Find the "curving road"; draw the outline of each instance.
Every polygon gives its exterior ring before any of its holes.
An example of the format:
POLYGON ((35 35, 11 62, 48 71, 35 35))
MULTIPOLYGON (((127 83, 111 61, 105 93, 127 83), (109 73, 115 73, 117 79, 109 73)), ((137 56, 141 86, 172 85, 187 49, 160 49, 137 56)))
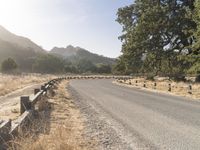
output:
MULTIPOLYGON (((123 129, 126 133, 130 133, 137 138, 138 138, 138 142, 146 143, 148 149, 160 149, 183 150, 200 150, 200 102, 194 101, 189 100, 185 98, 177 97, 165 94, 154 93, 137 89, 120 86, 113 84, 111 80, 72 80, 69 85, 81 96, 83 101, 86 100, 91 104, 96 103, 93 107, 98 107, 108 114, 106 119, 113 119, 124 127, 123 129)), ((128 143, 131 144, 137 145, 137 148, 140 149, 139 143, 128 143)))

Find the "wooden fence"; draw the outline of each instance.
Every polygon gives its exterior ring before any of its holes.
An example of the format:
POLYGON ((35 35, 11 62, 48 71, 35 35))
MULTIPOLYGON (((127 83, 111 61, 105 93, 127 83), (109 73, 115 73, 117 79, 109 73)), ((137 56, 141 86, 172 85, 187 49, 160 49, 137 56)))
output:
POLYGON ((170 81, 166 82, 163 82, 163 83, 158 81, 159 82, 155 81, 151 81, 149 84, 149 80, 144 80, 146 79, 142 80, 138 79, 139 80, 135 79, 134 80, 128 79, 118 79, 117 82, 124 84, 131 85, 137 87, 148 88, 156 90, 166 91, 171 92, 176 92, 178 88, 180 88, 180 90, 184 91, 185 94, 189 94, 191 95, 195 93, 196 94, 198 90, 199 93, 199 88, 194 85, 195 84, 189 83, 184 83, 184 85, 180 86, 176 83, 176 84, 171 83, 170 81), (162 83, 162 85, 160 84, 162 83))
POLYGON ((0 149, 5 149, 4 144, 8 142, 10 140, 16 137, 19 133, 23 133, 26 128, 30 125, 33 120, 35 116, 36 110, 36 106, 38 107, 37 109, 40 109, 40 107, 38 103, 48 98, 48 96, 52 96, 55 94, 54 89, 56 87, 56 83, 57 84, 63 80, 80 79, 110 79, 127 80, 132 78, 129 76, 101 76, 95 75, 97 76, 92 75, 94 76, 70 76, 54 79, 43 85, 42 85, 40 89, 34 89, 34 96, 35 97, 31 98, 28 96, 21 96, 20 99, 20 116, 15 120, 8 120, 0 121, 0 149))
POLYGON ((41 86, 41 89, 34 89, 34 97, 30 99, 30 97, 28 96, 22 96, 20 99, 20 116, 15 120, 14 121, 10 120, 5 120, 0 122, 0 149, 5 149, 4 144, 10 140, 14 138, 21 132, 23 133, 23 130, 27 128, 25 127, 28 127, 34 118, 34 114, 36 111, 35 107, 38 102, 43 100, 47 99, 47 96, 52 96, 54 95, 54 91, 52 90, 56 87, 54 86, 66 78, 58 78, 50 81, 41 86))

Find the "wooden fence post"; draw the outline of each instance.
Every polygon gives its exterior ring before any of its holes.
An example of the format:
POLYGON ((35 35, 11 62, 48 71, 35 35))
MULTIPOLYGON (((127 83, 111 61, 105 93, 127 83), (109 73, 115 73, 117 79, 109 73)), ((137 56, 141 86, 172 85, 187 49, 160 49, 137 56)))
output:
POLYGON ((168 86, 168 90, 170 93, 172 89, 171 88, 171 83, 169 83, 168 86))
POLYGON ((4 121, 1 123, 0 124, 0 149, 4 149, 3 143, 4 144, 9 140, 10 140, 11 137, 9 133, 11 129, 11 119, 10 119, 6 121, 4 121))
POLYGON ((188 89, 188 93, 191 94, 192 94, 192 85, 190 84, 188 89))
POLYGON ((146 88, 146 81, 144 81, 143 87, 146 88))
POLYGON ((43 85, 40 87, 42 88, 40 89, 45 91, 46 90, 44 85, 43 85))
POLYGON ((52 87, 49 89, 49 92, 51 97, 55 96, 55 93, 52 87))
POLYGON ((31 108, 31 103, 29 99, 29 96, 23 96, 21 97, 20 98, 20 114, 23 114, 26 110, 30 110, 32 107, 31 108))
POLYGON ((41 89, 34 89, 34 95, 36 95, 40 90, 41 89))
POLYGON ((156 89, 157 83, 155 81, 154 85, 154 89, 156 89))

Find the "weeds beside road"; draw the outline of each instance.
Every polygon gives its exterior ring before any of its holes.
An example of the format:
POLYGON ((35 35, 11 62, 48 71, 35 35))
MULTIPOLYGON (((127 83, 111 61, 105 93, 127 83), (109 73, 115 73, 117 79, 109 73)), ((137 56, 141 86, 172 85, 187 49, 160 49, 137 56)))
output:
POLYGON ((0 96, 3 96, 12 92, 16 90, 21 89, 29 85, 40 83, 47 81, 53 78, 55 76, 51 75, 34 75, 28 74, 30 75, 14 75, 0 74, 0 96))
POLYGON ((124 85, 125 86, 139 88, 145 90, 149 90, 153 92, 157 92, 166 93, 179 96, 188 97, 194 99, 200 99, 200 84, 198 83, 179 82, 171 81, 164 79, 158 79, 154 81, 149 80, 145 80, 145 78, 141 78, 140 77, 125 81, 121 80, 118 80, 118 82, 114 82, 120 85, 124 85), (191 84, 192 89, 190 91, 189 87, 191 84), (169 91, 169 86, 171 87, 171 91, 169 91), (155 85, 156 82, 156 87, 155 85), (145 83, 145 88, 144 86, 145 83))
POLYGON ((20 115, 19 112, 19 108, 20 96, 25 95, 29 95, 33 94, 34 87, 35 88, 40 88, 41 85, 45 82, 53 78, 55 76, 51 75, 40 75, 36 74, 20 75, 12 75, 0 74, 0 119, 16 119, 16 117, 20 115))
MULTIPOLYGON (((42 117, 43 120, 40 122, 43 122, 43 128, 39 135, 38 135, 37 131, 30 134, 32 136, 17 139, 13 142, 16 147, 17 144, 17 149, 15 146, 15 150, 28 150, 26 149, 33 150, 72 150, 70 149, 77 150, 85 150, 94 149, 96 148, 92 146, 95 145, 95 141, 88 141, 84 136, 83 131, 85 127, 84 123, 84 119, 81 115, 79 110, 75 105, 69 93, 67 92, 66 87, 68 85, 68 81, 64 81, 59 85, 57 90, 56 91, 56 96, 50 99, 49 98, 50 108, 48 114, 49 114, 49 118, 45 117, 47 118, 42 117)), ((12 146, 11 148, 9 149, 14 150, 12 146)))

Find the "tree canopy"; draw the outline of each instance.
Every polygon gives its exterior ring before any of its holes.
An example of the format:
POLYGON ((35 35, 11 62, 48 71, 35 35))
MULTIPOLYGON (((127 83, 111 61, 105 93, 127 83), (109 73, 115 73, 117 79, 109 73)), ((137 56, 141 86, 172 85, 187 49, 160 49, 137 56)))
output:
POLYGON ((136 0, 133 4, 119 9, 117 14, 118 16, 117 21, 122 25, 123 29, 122 31, 123 33, 119 38, 122 42, 122 56, 120 56, 117 64, 116 69, 120 70, 125 73, 154 73, 155 75, 162 74, 171 76, 175 76, 180 74, 184 74, 191 68, 194 63, 191 61, 191 57, 194 53, 194 47, 199 47, 198 41, 199 37, 199 0, 194 1, 194 0, 136 0), (194 12, 196 12, 195 18, 194 16, 194 12))
POLYGON ((37 58, 34 63, 33 66, 33 70, 34 72, 45 73, 63 73, 64 69, 64 61, 58 57, 48 54, 50 55, 42 55, 38 57, 37 58))
POLYGON ((4 60, 1 65, 1 71, 5 73, 13 73, 17 68, 17 63, 11 58, 7 58, 9 59, 4 60))

